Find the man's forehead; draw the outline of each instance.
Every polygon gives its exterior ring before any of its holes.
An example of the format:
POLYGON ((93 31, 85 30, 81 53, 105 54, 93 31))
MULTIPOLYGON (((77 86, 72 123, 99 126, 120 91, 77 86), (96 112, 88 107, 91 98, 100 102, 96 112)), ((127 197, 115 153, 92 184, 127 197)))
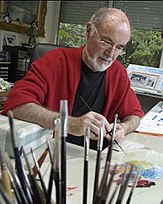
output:
POLYGON ((124 23, 120 24, 110 23, 106 22, 108 23, 103 23, 97 27, 98 31, 103 39, 106 40, 110 40, 110 39, 114 42, 118 44, 125 45, 129 40, 131 35, 130 28, 126 25, 124 23))

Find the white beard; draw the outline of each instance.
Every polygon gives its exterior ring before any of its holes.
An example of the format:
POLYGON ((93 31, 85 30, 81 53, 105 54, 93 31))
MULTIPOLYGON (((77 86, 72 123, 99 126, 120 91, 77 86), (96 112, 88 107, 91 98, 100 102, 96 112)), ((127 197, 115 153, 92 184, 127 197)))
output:
POLYGON ((98 64, 97 62, 97 58, 96 56, 93 58, 90 56, 87 50, 87 48, 86 46, 86 51, 87 59, 89 62, 91 67, 90 67, 92 71, 96 72, 100 71, 99 72, 105 71, 108 67, 110 67, 112 63, 112 59, 107 57, 108 58, 104 57, 101 57, 106 60, 107 60, 107 63, 102 63, 98 64))

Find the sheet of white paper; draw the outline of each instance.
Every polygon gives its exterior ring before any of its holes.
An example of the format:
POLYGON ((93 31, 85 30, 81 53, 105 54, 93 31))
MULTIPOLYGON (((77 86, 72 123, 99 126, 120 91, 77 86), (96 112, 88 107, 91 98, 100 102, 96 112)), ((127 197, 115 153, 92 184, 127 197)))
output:
POLYGON ((136 131, 141 132, 148 133, 161 134, 163 135, 163 110, 162 108, 163 102, 159 102, 156 106, 149 111, 141 120, 140 124, 136 130, 136 131))
MULTIPOLYGON (((130 151, 135 150, 133 151, 145 148, 145 146, 144 145, 140 143, 134 142, 127 140, 126 140, 121 143, 120 144, 122 148, 126 151, 130 151)), ((114 144, 113 147, 113 152, 114 150, 121 151, 122 151, 118 145, 114 144)), ((105 148, 103 151, 103 153, 107 153, 108 149, 109 148, 105 148)))

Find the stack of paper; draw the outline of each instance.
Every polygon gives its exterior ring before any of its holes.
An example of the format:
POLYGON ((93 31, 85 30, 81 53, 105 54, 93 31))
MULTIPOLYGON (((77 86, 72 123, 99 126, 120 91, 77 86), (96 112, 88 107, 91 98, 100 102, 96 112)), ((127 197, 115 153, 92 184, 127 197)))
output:
POLYGON ((140 124, 136 130, 137 131, 143 133, 150 134, 158 136, 163 136, 163 102, 160 101, 156 106, 155 106, 146 114, 145 115, 141 120, 140 124))

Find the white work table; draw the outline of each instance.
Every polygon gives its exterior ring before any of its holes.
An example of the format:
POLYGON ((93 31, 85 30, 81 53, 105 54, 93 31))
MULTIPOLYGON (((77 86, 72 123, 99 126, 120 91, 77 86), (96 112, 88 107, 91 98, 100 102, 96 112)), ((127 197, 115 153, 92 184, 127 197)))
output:
MULTIPOLYGON (((139 149, 131 151, 127 151, 127 156, 122 152, 117 152, 113 151, 112 160, 113 163, 117 163, 136 158, 142 160, 147 160, 155 163, 162 167, 163 167, 163 137, 147 135, 138 133, 131 133, 126 136, 124 140, 139 143, 146 147, 143 149, 139 149)), ((83 178, 83 167, 84 165, 83 160, 84 151, 83 147, 81 147, 67 143, 67 186, 69 189, 67 192, 67 204, 82 204, 83 178), (70 187, 77 187, 71 190, 70 187)), ((131 203, 136 204, 140 203, 141 204, 145 203, 154 204, 159 204, 163 198, 163 179, 158 179, 160 180, 155 180, 156 185, 154 186, 143 188, 135 188, 131 203)), ((96 158, 96 151, 90 150, 89 162, 88 166, 89 170, 88 189, 89 189, 88 194, 88 204, 92 204, 92 197, 94 182, 94 178, 96 158)), ((49 157, 47 157, 43 165, 41 170, 47 185, 48 186, 50 167, 49 157)), ((43 145, 41 147, 35 150, 36 156, 38 158, 47 146, 43 145)), ((104 167, 106 153, 103 153, 103 160, 100 167, 104 167)), ((53 185, 53 189, 52 196, 55 200, 55 185, 53 185)), ((125 195, 129 196, 127 195, 131 188, 128 188, 125 195)), ((125 203, 125 199, 124 197, 123 203, 125 203)))

